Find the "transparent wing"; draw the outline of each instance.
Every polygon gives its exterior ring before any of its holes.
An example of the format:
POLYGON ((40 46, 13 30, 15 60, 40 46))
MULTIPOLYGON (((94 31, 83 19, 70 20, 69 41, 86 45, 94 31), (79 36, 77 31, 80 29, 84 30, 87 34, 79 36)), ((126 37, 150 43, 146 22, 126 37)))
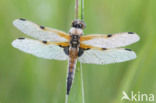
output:
POLYGON ((102 48, 110 48, 121 47, 137 42, 139 40, 139 36, 135 33, 131 32, 125 32, 121 33, 112 34, 104 35, 99 35, 101 34, 97 35, 93 35, 83 36, 80 38, 81 43, 88 45, 94 46, 102 48))
POLYGON ((134 59, 136 58, 136 56, 135 52, 131 51, 130 49, 118 48, 116 49, 100 50, 91 49, 89 50, 84 51, 84 55, 83 53, 82 56, 81 56, 77 59, 82 63, 97 64, 108 64, 113 63, 122 62, 134 59))
POLYGON ((43 42, 41 42, 37 40, 28 39, 24 38, 20 38, 15 40, 12 42, 13 47, 14 47, 20 50, 33 55, 39 57, 47 59, 51 59, 62 60, 67 60, 68 58, 65 54, 63 48, 60 47, 54 44, 50 44, 48 45, 43 42))
POLYGON ((26 34, 37 39, 41 40, 45 40, 57 42, 65 42, 69 40, 69 35, 65 33, 55 29, 53 29, 46 27, 38 25, 32 22, 25 19, 16 19, 13 23, 15 27, 16 27, 21 31, 26 34))

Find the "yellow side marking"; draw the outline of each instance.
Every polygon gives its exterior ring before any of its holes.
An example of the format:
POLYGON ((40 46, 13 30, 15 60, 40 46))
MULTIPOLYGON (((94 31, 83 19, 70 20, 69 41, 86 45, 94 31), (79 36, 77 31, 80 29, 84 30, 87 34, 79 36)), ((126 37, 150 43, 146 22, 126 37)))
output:
POLYGON ((91 40, 91 39, 100 38, 108 38, 107 35, 102 35, 98 34, 100 35, 94 35, 82 36, 80 37, 80 41, 91 40))
POLYGON ((85 49, 94 49, 99 50, 103 50, 103 48, 101 48, 93 46, 88 45, 81 43, 80 44, 80 48, 85 49))
POLYGON ((49 27, 45 27, 43 30, 51 32, 53 32, 64 38, 68 40, 70 40, 70 35, 67 34, 58 30, 47 28, 49 27))
POLYGON ((51 44, 60 46, 64 47, 69 46, 69 43, 67 42, 56 42, 44 41, 39 41, 46 45, 50 45, 51 44))

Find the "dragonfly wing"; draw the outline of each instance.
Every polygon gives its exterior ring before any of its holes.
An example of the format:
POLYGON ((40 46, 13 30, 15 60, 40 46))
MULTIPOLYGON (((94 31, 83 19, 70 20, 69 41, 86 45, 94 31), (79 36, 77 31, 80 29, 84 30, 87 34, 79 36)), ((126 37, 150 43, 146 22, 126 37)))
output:
POLYGON ((125 32, 121 33, 112 34, 104 35, 99 35, 101 34, 97 35, 93 35, 83 36, 80 38, 81 43, 88 45, 94 46, 102 48, 109 48, 122 47, 136 42, 140 39, 138 35, 136 33, 130 32, 125 32))
POLYGON ((119 48, 115 48, 117 49, 113 49, 101 50, 93 49, 85 50, 83 54, 77 59, 82 63, 97 64, 108 64, 113 63, 122 62, 134 59, 136 58, 136 56, 135 52, 134 52, 129 49, 119 48))
POLYGON ((16 19, 13 23, 15 27, 16 27, 24 33, 30 36, 40 40, 45 40, 57 42, 65 42, 69 40, 69 35, 65 33, 58 30, 49 28, 47 27, 41 26, 25 19, 16 19))
POLYGON ((13 47, 14 47, 25 52, 36 56, 39 57, 47 59, 51 59, 62 60, 67 60, 68 58, 65 54, 63 48, 58 46, 54 44, 48 44, 50 45, 45 44, 44 40, 43 42, 36 40, 28 39, 24 38, 20 38, 15 40, 12 42, 13 47))

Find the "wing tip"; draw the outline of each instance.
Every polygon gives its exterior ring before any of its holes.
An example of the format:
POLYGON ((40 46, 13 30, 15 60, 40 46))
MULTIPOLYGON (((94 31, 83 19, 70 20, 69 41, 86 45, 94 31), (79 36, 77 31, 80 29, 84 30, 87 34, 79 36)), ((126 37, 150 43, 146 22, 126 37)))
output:
POLYGON ((15 40, 11 43, 12 46, 16 48, 16 43, 17 39, 15 40))
POLYGON ((125 34, 123 33, 130 35, 131 35, 132 38, 133 36, 134 42, 136 42, 140 40, 140 36, 135 32, 121 32, 121 33, 125 34), (134 38, 135 38, 135 39, 134 40, 134 38))
MULTIPOLYGON (((118 49, 126 51, 129 55, 129 59, 125 60, 126 61, 128 61, 133 60, 137 58, 137 56, 135 52, 136 51, 131 50, 133 49, 125 48, 120 48, 118 49)), ((125 61, 120 61, 120 62, 124 62, 125 61)))
POLYGON ((14 47, 16 47, 16 45, 19 41, 24 40, 26 39, 23 37, 21 37, 16 39, 10 44, 14 47))
POLYGON ((23 18, 18 18, 20 19, 15 19, 13 22, 14 25, 16 26, 19 21, 21 22, 22 21, 27 21, 27 20, 23 18))
POLYGON ((133 50, 126 48, 123 49, 129 52, 131 52, 131 58, 128 60, 127 61, 131 60, 136 59, 137 55, 136 54, 133 50))
POLYGON ((125 32, 126 34, 131 35, 134 39, 134 43, 140 40, 140 36, 135 32, 125 32))
POLYGON ((137 34, 136 33, 137 39, 138 42, 140 40, 140 36, 137 34))
POLYGON ((136 39, 136 41, 139 41, 140 39, 139 35, 135 32, 126 32, 131 35, 135 35, 136 39))

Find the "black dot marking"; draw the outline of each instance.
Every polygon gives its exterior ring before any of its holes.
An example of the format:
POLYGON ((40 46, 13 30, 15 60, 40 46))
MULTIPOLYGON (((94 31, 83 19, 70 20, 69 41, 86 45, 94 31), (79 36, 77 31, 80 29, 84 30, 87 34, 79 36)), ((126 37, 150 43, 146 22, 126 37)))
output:
POLYGON ((112 34, 108 34, 107 37, 112 37, 112 34))
POLYGON ((59 45, 59 47, 64 47, 61 45, 59 45))
POLYGON ((129 51, 133 51, 131 49, 125 48, 125 50, 129 51))
POLYGON ((90 50, 90 48, 86 48, 83 50, 90 50))
POLYGON ((102 48, 102 50, 107 50, 107 48, 102 48))
POLYGON ((42 41, 42 43, 47 44, 47 41, 42 41))
POLYGON ((21 38, 17 38, 21 40, 26 39, 23 37, 19 37, 21 38))
POLYGON ((128 32, 128 34, 134 34, 134 32, 128 32))
POLYGON ((18 20, 26 21, 26 19, 22 18, 21 18, 18 20))
POLYGON ((41 29, 45 29, 45 27, 44 26, 40 26, 41 29))

